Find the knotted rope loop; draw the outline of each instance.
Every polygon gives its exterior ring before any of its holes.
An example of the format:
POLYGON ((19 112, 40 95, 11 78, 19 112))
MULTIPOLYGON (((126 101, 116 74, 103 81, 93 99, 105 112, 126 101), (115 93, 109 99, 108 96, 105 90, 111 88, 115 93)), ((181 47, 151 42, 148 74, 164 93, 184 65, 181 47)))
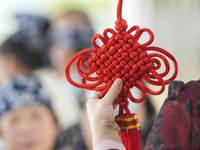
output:
POLYGON ((123 86, 122 91, 116 99, 120 106, 119 109, 119 114, 124 114, 124 112, 128 114, 132 113, 128 108, 129 103, 128 99, 135 103, 139 103, 143 101, 146 97, 147 93, 157 95, 163 92, 166 84, 167 84, 177 76, 178 70, 178 66, 175 58, 168 52, 162 48, 149 46, 153 42, 154 38, 152 31, 146 28, 141 29, 137 26, 133 26, 127 31, 128 26, 126 21, 122 17, 121 12, 122 4, 122 0, 119 0, 117 15, 117 20, 115 23, 115 30, 109 28, 104 30, 103 35, 97 34, 92 38, 92 43, 95 49, 86 49, 81 51, 71 58, 67 64, 65 69, 66 77, 71 84, 78 87, 87 89, 91 90, 95 90, 102 91, 100 97, 102 98, 107 92, 116 78, 120 78, 123 82, 123 86), (76 60, 76 64, 77 70, 80 75, 82 79, 82 83, 75 83, 70 76, 70 67, 76 60), (130 89, 135 87, 140 90, 142 94, 141 98, 135 98, 131 93, 130 89), (150 84, 161 87, 156 92, 150 89, 141 81, 144 81, 150 84), (144 33, 149 34, 149 39, 144 43, 140 44, 138 41, 144 33), (174 65, 174 70, 172 76, 167 78, 166 80, 166 76, 170 73, 170 64, 168 60, 172 61, 174 65), (99 40, 101 41, 103 45, 99 46, 96 41, 99 40), (162 66, 166 69, 163 72, 159 73, 162 66))
POLYGON ((92 43, 95 49, 84 49, 71 58, 67 64, 65 70, 67 80, 73 85, 80 88, 84 88, 89 90, 102 91, 99 98, 102 98, 109 90, 116 78, 120 78, 123 82, 122 90, 115 100, 119 105, 119 114, 116 119, 122 131, 121 137, 126 148, 131 150, 137 147, 140 143, 140 129, 138 121, 134 114, 132 114, 128 107, 130 102, 139 103, 145 100, 147 93, 154 95, 161 94, 164 90, 166 85, 177 76, 178 70, 178 66, 175 58, 167 51, 158 47, 149 46, 154 40, 154 35, 151 30, 144 28, 140 29, 138 26, 134 26, 127 30, 128 26, 127 22, 122 17, 122 6, 123 0, 119 0, 117 10, 117 20, 115 23, 115 30, 109 28, 104 30, 103 35, 97 34, 92 38, 92 43), (77 70, 80 75, 82 83, 78 83, 72 80, 70 73, 70 67, 74 61, 76 64, 77 70), (131 88, 137 88, 141 93, 141 98, 135 98, 131 92, 131 88), (139 44, 139 40, 143 34, 148 34, 149 38, 146 42, 139 44), (146 82, 155 86, 159 86, 159 90, 155 91, 149 88, 144 83, 146 82), (170 71, 170 66, 169 59, 174 63, 174 71, 170 71), (101 45, 97 44, 97 40, 101 42, 101 45), (168 73, 172 73, 172 75, 169 78, 168 73), (164 69, 164 71, 159 71, 164 69))
POLYGON ((127 27, 128 29, 128 25, 126 21, 127 20, 121 19, 123 20, 119 20, 115 21, 115 29, 118 31, 126 31, 127 27))

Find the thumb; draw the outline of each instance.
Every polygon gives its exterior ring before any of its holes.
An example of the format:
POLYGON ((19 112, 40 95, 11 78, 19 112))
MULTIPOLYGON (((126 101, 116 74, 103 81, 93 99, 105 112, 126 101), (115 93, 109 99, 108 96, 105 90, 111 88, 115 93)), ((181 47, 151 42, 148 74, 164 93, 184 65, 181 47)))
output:
POLYGON ((119 94, 121 92, 123 83, 121 79, 117 78, 114 82, 111 87, 106 94, 103 99, 104 99, 105 103, 108 104, 113 104, 114 101, 119 94))

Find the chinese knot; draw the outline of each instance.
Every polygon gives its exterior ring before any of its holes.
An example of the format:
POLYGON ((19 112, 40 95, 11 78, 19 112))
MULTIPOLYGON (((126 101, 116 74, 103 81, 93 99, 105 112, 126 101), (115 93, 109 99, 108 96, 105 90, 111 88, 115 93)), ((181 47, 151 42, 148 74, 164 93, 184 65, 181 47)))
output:
POLYGON ((144 28, 140 29, 138 26, 134 26, 127 30, 128 26, 126 20, 122 19, 122 4, 123 0, 119 0, 117 11, 117 20, 115 23, 115 29, 108 28, 104 30, 103 35, 97 34, 93 36, 92 41, 94 48, 90 48, 82 50, 71 58, 67 64, 65 71, 67 80, 73 85, 80 88, 84 88, 89 90, 102 91, 101 96, 102 98, 109 89, 116 78, 121 78, 123 82, 123 88, 116 100, 120 105, 119 112, 121 115, 125 113, 129 114, 131 113, 128 107, 128 98, 135 103, 139 103, 143 101, 146 97, 147 93, 155 95, 161 94, 164 90, 166 85, 177 76, 178 68, 177 62, 173 55, 161 48, 149 45, 154 41, 154 35, 150 29, 144 28), (77 83, 73 81, 70 75, 70 67, 76 60, 76 64, 77 70, 80 75, 82 79, 82 83, 77 83), (134 87, 140 90, 142 94, 141 98, 137 99, 132 95, 130 89, 134 87), (149 39, 146 43, 140 44, 138 41, 143 33, 145 32, 149 35, 149 39), (154 91, 148 88, 142 81, 143 80, 150 84, 161 87, 158 91, 154 91), (174 65, 174 70, 172 76, 167 79, 163 79, 170 73, 170 65, 169 60, 170 58, 174 65), (160 73, 156 72, 162 67, 166 67, 164 71, 160 73), (101 42, 102 40, 103 45, 99 46, 96 42, 98 38, 101 42), (162 59, 163 63, 160 63, 162 59))

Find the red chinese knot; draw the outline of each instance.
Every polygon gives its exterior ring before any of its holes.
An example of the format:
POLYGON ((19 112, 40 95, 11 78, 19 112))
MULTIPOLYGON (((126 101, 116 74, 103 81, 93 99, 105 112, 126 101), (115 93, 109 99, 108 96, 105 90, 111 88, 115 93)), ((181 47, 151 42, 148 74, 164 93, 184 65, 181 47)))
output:
POLYGON ((115 30, 109 28, 104 30, 103 35, 97 34, 92 38, 92 43, 95 49, 91 48, 85 49, 81 51, 71 58, 67 64, 65 69, 66 77, 71 84, 77 87, 81 88, 85 88, 91 90, 102 91, 101 96, 102 98, 110 87, 116 78, 121 78, 123 82, 123 87, 122 91, 116 99, 116 101, 120 103, 119 114, 123 114, 125 109, 126 113, 130 114, 130 110, 128 108, 128 98, 133 102, 138 103, 142 102, 146 97, 147 93, 155 95, 161 94, 164 90, 166 84, 175 79, 178 71, 178 66, 175 58, 170 53, 163 49, 158 47, 148 46, 154 41, 154 36, 151 30, 144 28, 140 29, 138 26, 134 26, 127 31, 128 26, 126 21, 122 17, 122 0, 119 0, 117 11, 117 20, 115 23, 115 30), (70 67, 74 61, 76 61, 77 71, 81 75, 82 79, 82 84, 77 83, 73 81, 70 75, 70 67), (142 97, 138 99, 134 98, 131 93, 130 89, 134 87, 138 88, 142 92, 142 97), (169 58, 174 64, 174 71, 172 75, 169 79, 164 80, 163 78, 169 74, 170 68, 170 64, 168 60, 169 58), (146 43, 140 44, 138 41, 143 33, 145 32, 149 35, 149 39, 146 43), (159 91, 154 91, 145 86, 142 80, 143 80, 150 84, 161 87, 159 91), (162 60, 165 67, 165 69, 161 74, 156 71, 161 68, 162 64, 160 60, 162 60), (103 44, 101 47, 96 42, 97 39, 101 40, 103 44), (109 34, 113 35, 110 37, 107 35, 109 34), (94 74, 96 75, 94 78, 94 74), (89 81, 90 83, 86 83, 89 81))

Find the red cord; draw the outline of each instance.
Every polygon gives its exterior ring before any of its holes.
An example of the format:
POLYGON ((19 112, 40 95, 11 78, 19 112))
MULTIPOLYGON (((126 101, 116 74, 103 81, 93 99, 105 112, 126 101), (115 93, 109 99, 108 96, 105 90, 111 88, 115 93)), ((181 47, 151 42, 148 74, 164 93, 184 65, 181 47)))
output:
POLYGON ((161 94, 164 90, 166 85, 177 76, 178 71, 178 67, 177 62, 173 55, 161 48, 157 47, 149 46, 154 40, 154 35, 151 30, 145 28, 141 29, 137 26, 134 26, 127 31, 128 26, 126 21, 122 17, 122 6, 123 0, 119 0, 117 10, 117 20, 115 23, 115 27, 116 31, 109 28, 104 30, 103 35, 97 34, 92 38, 92 42, 94 49, 91 48, 83 50, 71 58, 67 64, 65 71, 67 80, 73 85, 80 88, 84 88, 92 90, 102 91, 101 96, 102 97, 105 95, 116 78, 121 78, 124 85, 122 91, 117 98, 116 101, 119 102, 120 106, 119 114, 123 114, 125 110, 127 114, 131 113, 128 107, 128 98, 133 102, 138 103, 142 102, 146 97, 147 93, 155 95, 161 94), (73 81, 70 75, 70 67, 72 63, 76 61, 77 69, 82 78, 82 83, 77 83, 73 81), (137 99, 132 95, 130 89, 134 87, 138 88, 142 94, 141 98, 137 99), (137 42, 145 31, 149 36, 149 40, 145 43, 141 44, 137 42), (143 80, 148 83, 156 86, 160 86, 160 90, 154 91, 148 88, 142 81, 143 80), (168 60, 172 61, 174 65, 174 71, 171 77, 167 79, 163 79, 169 74, 170 70, 170 64, 168 60), (165 70, 161 73, 156 72, 162 67, 162 64, 164 64, 165 70), (100 47, 96 42, 97 38, 104 44, 100 47), (112 36, 110 38, 108 35, 109 32, 112 36), (96 75, 94 78, 94 74, 96 75), (148 52, 153 51, 150 53, 148 52))
POLYGON ((122 20, 122 8, 123 0, 119 0, 118 2, 117 11, 117 20, 122 20))

